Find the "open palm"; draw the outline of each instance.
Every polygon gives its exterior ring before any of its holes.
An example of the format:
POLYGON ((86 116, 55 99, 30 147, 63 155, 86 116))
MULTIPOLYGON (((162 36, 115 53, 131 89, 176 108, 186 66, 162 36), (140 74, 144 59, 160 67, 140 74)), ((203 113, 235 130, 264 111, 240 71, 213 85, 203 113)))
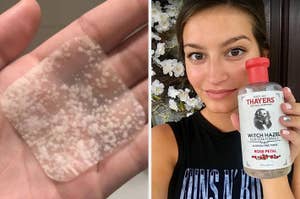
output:
MULTIPOLYGON (((63 43, 71 38, 87 34, 98 42, 107 53, 110 60, 122 79, 131 90, 147 112, 147 27, 142 27, 147 22, 147 0, 134 0, 128 1, 110 0, 88 12, 34 50, 18 59, 15 58, 27 47, 38 27, 40 18, 40 9, 34 0, 22 0, 15 6, 0 16, 0 24, 2 28, 0 32, 0 68, 0 95, 13 82, 27 72, 32 67, 46 57, 63 43), (140 31, 129 39, 125 39, 140 26, 140 31)), ((11 199, 20 198, 69 198, 73 199, 80 198, 105 198, 122 184, 147 166, 147 127, 135 138, 133 142, 119 150, 101 162, 99 166, 96 165, 70 182, 56 182, 47 177, 27 146, 0 111, 0 198, 7 198, 11 199)))

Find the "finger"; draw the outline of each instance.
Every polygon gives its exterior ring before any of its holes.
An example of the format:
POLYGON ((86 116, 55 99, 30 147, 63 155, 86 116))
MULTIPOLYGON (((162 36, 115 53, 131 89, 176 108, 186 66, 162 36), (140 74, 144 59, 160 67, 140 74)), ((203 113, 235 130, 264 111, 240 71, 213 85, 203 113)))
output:
POLYGON ((103 48, 109 49, 113 48, 118 43, 139 26, 147 21, 147 0, 130 0, 133 2, 113 0, 109 0, 95 8, 57 34, 44 43, 39 47, 29 54, 19 59, 8 67, 3 71, 1 71, 0 78, 0 87, 1 91, 5 90, 13 81, 22 76, 33 66, 51 53, 63 43, 71 38, 86 34, 83 30, 90 36, 97 39, 100 43, 105 42, 109 44, 102 46, 103 48), (94 24, 94 31, 84 29, 82 26, 82 21, 90 21, 85 23, 94 24), (121 14, 115 11, 121 10, 121 7, 128 9, 122 13, 123 17, 118 16, 121 14), (103 20, 99 24, 99 19, 103 20), (115 35, 117 31, 119 36, 115 35), (122 17, 122 21, 118 19, 122 17), (126 29, 122 27, 126 25, 126 29), (112 25, 113 23, 113 27, 108 27, 112 25))
POLYGON ((129 35, 139 27, 146 23, 148 15, 147 0, 130 0, 126 1, 114 0, 109 0, 88 12, 61 31, 45 42, 31 53, 40 60, 51 53, 63 43, 71 38, 81 36, 86 34, 98 42, 106 52, 110 51, 129 35))
MULTIPOLYGON (((148 80, 144 80, 143 82, 139 84, 135 87, 132 90, 133 93, 138 102, 143 106, 144 111, 146 115, 147 118, 148 112, 148 80)), ((147 119, 146 120, 147 122, 147 119)))
MULTIPOLYGON (((130 41, 119 51, 120 55, 116 54, 111 55, 107 58, 107 62, 112 66, 115 66, 116 71, 127 87, 131 88, 135 86, 142 81, 147 77, 147 51, 145 45, 147 39, 147 35, 141 33, 141 35, 137 35, 138 38, 134 41, 130 42, 130 41)), ((26 55, 17 60, 8 67, 2 70, 0 74, 0 92, 2 92, 13 82, 25 74, 29 70, 34 66, 38 64, 39 60, 32 56, 26 55)))
POLYGON ((2 14, 0 16, 0 68, 1 68, 14 59, 26 48, 33 37, 37 31, 39 25, 40 19, 40 15, 41 15, 39 6, 35 0, 22 0, 14 6, 2 14))
POLYGON ((288 129, 284 129, 280 131, 282 137, 291 143, 290 145, 291 153, 291 159, 294 160, 299 153, 300 147, 300 134, 295 131, 288 129))
POLYGON ((239 131, 240 129, 239 118, 238 113, 234 112, 236 113, 232 113, 231 116, 231 120, 234 127, 236 129, 239 131))
POLYGON ((291 128, 299 129, 300 131, 300 117, 298 116, 293 116, 288 115, 284 116, 281 116, 279 120, 280 120, 280 123, 286 127, 291 128))
POLYGON ((295 103, 296 101, 296 100, 290 89, 291 88, 285 87, 283 89, 284 99, 285 97, 286 102, 291 103, 295 103))
POLYGON ((148 61, 148 31, 146 27, 128 40, 122 45, 114 50, 114 51, 110 53, 109 57, 109 61, 121 78, 126 85, 130 88, 132 87, 147 77, 148 69, 147 71, 148 61))
POLYGON ((3 93, 9 85, 13 83, 16 80, 21 77, 27 72, 40 61, 35 58, 35 57, 28 55, 26 55, 18 59, 12 63, 7 67, 3 68, 0 73, 0 93, 3 93))
MULTIPOLYGON (((126 86, 130 88, 135 86, 146 78, 148 70, 147 69, 148 62, 147 43, 147 28, 145 28, 133 36, 109 54, 107 58, 107 63, 114 67, 116 72, 125 84, 126 86)), ((25 74, 29 70, 39 62, 40 60, 30 54, 24 56, 17 60, 8 67, 1 71, 0 76, 0 92, 5 90, 13 81, 19 78, 25 74)))
POLYGON ((286 102, 286 103, 281 104, 281 108, 283 112, 284 113, 290 115, 299 115, 300 117, 300 104, 298 103, 290 103, 286 102))

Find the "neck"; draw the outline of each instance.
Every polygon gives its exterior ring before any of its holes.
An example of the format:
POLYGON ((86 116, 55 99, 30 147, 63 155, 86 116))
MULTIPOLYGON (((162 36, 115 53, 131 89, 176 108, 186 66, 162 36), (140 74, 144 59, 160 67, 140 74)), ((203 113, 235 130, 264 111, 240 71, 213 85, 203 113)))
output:
POLYGON ((236 109, 235 109, 230 112, 223 113, 217 112, 213 112, 207 109, 208 108, 203 108, 205 109, 201 110, 202 115, 212 124, 221 131, 225 133, 228 132, 236 130, 232 124, 231 119, 230 117, 232 113, 236 111, 236 109))

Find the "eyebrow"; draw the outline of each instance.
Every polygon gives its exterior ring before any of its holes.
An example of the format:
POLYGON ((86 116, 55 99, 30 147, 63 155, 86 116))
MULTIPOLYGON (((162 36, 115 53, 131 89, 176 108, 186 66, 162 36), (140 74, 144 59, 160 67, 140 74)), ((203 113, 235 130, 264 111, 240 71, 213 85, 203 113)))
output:
MULTIPOLYGON (((235 37, 230 38, 227 40, 221 43, 222 48, 223 47, 235 42, 239 41, 237 40, 245 39, 249 41, 250 41, 252 40, 248 37, 244 35, 240 35, 235 37)), ((183 46, 185 49, 185 47, 189 47, 197 49, 206 49, 206 48, 200 45, 191 43, 188 43, 183 46)))
POLYGON ((241 35, 234 37, 227 40, 222 43, 221 46, 223 46, 223 47, 235 42, 242 39, 247 39, 245 40, 251 41, 250 38, 244 35, 241 35))

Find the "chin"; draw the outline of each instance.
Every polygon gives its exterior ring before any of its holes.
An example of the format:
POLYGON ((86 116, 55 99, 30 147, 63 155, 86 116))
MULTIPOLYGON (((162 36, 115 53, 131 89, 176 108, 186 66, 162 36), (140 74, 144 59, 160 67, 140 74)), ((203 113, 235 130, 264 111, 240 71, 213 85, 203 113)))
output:
POLYGON ((232 101, 226 103, 222 103, 221 100, 218 104, 218 102, 212 102, 206 103, 204 102, 206 106, 206 109, 213 113, 223 113, 221 114, 231 113, 237 109, 238 107, 237 108, 237 103, 232 103, 232 101))

